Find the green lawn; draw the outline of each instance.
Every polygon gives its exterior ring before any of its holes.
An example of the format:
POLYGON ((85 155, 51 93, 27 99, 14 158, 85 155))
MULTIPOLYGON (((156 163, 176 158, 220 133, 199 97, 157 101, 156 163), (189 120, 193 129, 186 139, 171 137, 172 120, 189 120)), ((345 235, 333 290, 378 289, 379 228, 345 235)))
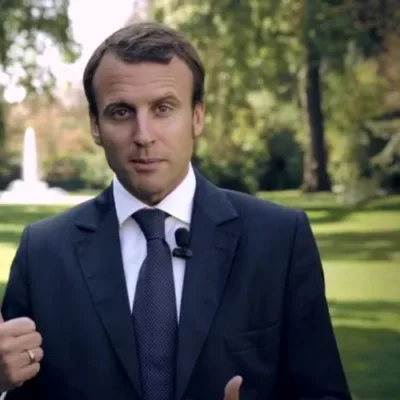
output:
MULTIPOLYGON (((298 192, 288 192, 264 193, 259 195, 282 204, 304 209, 309 217, 316 236, 323 260, 326 279, 327 294, 338 340, 346 371, 355 400, 400 400, 400 376, 398 371, 400 363, 400 195, 373 201, 361 207, 353 208, 337 204, 331 196, 325 194, 319 195, 301 196, 298 192)), ((25 224, 62 210, 56 207, 19 206, 1 206, 0 211, 0 281, 6 282, 10 264, 16 248, 21 230, 25 224)))

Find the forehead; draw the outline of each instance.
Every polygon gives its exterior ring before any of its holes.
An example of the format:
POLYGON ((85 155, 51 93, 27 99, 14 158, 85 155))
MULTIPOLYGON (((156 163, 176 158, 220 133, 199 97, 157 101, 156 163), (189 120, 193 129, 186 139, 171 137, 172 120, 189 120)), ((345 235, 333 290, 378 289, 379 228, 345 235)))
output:
POLYGON ((123 100, 137 103, 149 101, 153 101, 155 98, 164 96, 166 93, 173 94, 183 101, 187 99, 191 99, 193 83, 192 73, 187 64, 176 56, 167 64, 152 62, 127 63, 117 58, 114 54, 109 53, 105 54, 96 72, 93 80, 93 84, 96 96, 101 103, 117 100, 119 101, 123 100))

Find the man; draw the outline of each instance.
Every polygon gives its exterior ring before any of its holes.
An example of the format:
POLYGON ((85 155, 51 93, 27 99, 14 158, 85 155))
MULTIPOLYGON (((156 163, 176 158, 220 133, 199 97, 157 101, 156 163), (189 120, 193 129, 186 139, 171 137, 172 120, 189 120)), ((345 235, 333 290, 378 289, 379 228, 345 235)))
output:
POLYGON ((307 218, 303 212, 288 209, 241 193, 219 189, 203 178, 190 164, 195 139, 201 135, 204 127, 204 71, 196 50, 174 30, 155 23, 142 23, 123 28, 109 37, 93 54, 84 72, 84 86, 88 101, 93 139, 102 148, 115 177, 112 185, 96 198, 56 216, 26 227, 12 267, 2 309, 5 321, 0 327, 0 390, 8 390, 7 400, 40 399, 141 399, 145 400, 350 399, 329 316, 319 255, 307 218), (190 231, 189 243, 176 243, 175 232, 180 228, 190 231), (181 246, 181 255, 170 252, 181 246))

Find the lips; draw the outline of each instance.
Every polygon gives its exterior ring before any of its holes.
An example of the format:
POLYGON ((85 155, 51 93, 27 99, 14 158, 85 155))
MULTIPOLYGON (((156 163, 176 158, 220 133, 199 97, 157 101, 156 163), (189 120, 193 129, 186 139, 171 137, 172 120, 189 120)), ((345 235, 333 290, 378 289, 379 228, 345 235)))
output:
POLYGON ((151 164, 161 162, 163 161, 161 159, 149 158, 141 158, 139 159, 133 159, 132 161, 133 163, 144 164, 151 164))
POLYGON ((134 168, 137 172, 151 172, 156 170, 164 161, 165 160, 153 158, 138 158, 140 159, 135 159, 131 160, 131 162, 134 168))

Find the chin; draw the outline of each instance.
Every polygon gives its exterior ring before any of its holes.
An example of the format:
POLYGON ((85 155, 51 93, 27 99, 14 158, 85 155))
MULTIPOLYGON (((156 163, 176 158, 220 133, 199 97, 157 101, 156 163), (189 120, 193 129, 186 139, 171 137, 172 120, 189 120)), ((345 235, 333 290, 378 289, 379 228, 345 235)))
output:
POLYGON ((165 187, 162 185, 151 184, 148 180, 146 183, 135 182, 133 185, 132 183, 130 193, 132 194, 140 200, 145 203, 149 205, 154 205, 161 201, 165 194, 165 187))

